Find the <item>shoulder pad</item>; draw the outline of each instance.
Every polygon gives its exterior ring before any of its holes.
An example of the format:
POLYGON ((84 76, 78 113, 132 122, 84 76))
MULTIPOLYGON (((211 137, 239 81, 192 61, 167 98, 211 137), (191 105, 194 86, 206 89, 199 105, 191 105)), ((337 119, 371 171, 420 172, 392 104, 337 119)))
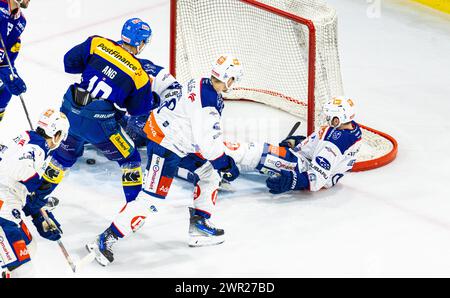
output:
MULTIPOLYGON (((103 37, 99 35, 92 35, 87 38, 89 40, 90 39, 99 38, 109 40, 108 38, 103 37)), ((112 41, 111 39, 110 41, 112 41)))
POLYGON ((362 134, 359 125, 356 124, 356 122, 351 122, 355 128, 352 130, 346 130, 328 129, 324 138, 324 140, 332 143, 338 147, 342 154, 357 142, 361 140, 362 134))
POLYGON ((224 106, 223 99, 221 95, 216 92, 212 85, 212 84, 211 80, 207 78, 203 78, 200 83, 201 97, 202 108, 209 107, 213 107, 221 114, 224 106))
POLYGON ((146 59, 138 59, 140 62, 145 72, 154 77, 155 77, 159 74, 158 73, 164 68, 155 64, 151 61, 146 59))

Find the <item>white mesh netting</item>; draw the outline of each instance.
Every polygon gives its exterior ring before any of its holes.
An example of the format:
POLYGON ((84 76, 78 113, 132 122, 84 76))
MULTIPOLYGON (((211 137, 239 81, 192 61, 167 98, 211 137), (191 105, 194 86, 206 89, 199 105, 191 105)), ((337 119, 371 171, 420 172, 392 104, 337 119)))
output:
MULTIPOLYGON (((310 36, 308 27, 301 23, 238 0, 176 0, 176 30, 175 53, 176 77, 181 82, 210 73, 212 63, 220 54, 231 53, 240 59, 244 69, 244 77, 237 87, 226 98, 233 99, 247 99, 263 103, 283 110, 309 121, 307 114, 308 110, 309 62, 310 36)), ((324 103, 333 96, 344 94, 341 76, 337 37, 337 17, 334 9, 321 0, 259 0, 258 2, 313 22, 316 31, 315 54, 314 126, 318 127, 325 122, 320 112, 324 103)), ((384 155, 393 146, 390 142, 376 134, 364 130, 364 146, 358 157, 359 161, 370 160, 384 155)))

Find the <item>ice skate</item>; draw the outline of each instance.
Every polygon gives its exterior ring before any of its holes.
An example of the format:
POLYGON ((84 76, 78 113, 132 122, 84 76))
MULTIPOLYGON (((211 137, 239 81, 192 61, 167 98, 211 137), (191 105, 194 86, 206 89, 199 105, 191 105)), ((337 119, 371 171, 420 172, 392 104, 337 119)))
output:
POLYGON ((119 239, 109 227, 106 231, 96 237, 95 241, 86 245, 87 251, 95 253, 97 262, 102 266, 106 266, 114 261, 114 257, 112 247, 119 239))
POLYGON ((208 219, 199 215, 195 215, 195 209, 189 207, 190 215, 189 240, 189 247, 195 247, 208 246, 220 244, 225 241, 224 236, 224 230, 216 228, 208 219))

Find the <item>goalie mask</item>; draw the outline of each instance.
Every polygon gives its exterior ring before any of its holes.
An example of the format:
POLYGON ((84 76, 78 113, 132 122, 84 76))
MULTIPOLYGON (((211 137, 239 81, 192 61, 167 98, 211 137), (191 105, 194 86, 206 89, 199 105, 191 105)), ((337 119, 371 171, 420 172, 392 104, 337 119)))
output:
POLYGON ((51 138, 55 144, 59 146, 60 142, 65 141, 68 135, 69 126, 69 122, 65 114, 61 112, 49 109, 43 113, 38 121, 37 126, 43 130, 47 136, 51 138), (58 132, 62 133, 59 142, 56 142, 55 138, 58 132))
POLYGON ((349 122, 353 120, 355 116, 355 110, 353 101, 350 99, 342 97, 335 97, 330 101, 326 103, 323 107, 323 112, 329 125, 333 127, 337 127, 341 125, 349 122), (337 125, 332 125, 333 118, 338 118, 339 122, 337 125))
POLYGON ((224 54, 226 55, 221 55, 213 65, 212 68, 212 76, 225 84, 228 90, 230 87, 228 83, 230 78, 234 78, 234 82, 239 82, 243 75, 243 69, 241 64, 239 60, 233 56, 229 54, 224 54))

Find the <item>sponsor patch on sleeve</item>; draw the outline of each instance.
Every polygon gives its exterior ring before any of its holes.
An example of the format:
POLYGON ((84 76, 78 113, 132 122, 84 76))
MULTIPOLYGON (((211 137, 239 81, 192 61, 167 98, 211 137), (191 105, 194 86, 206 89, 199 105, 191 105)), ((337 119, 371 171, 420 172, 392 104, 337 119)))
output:
POLYGON ((330 170, 331 169, 331 165, 329 161, 326 158, 319 156, 315 158, 315 160, 319 166, 326 170, 330 170))

